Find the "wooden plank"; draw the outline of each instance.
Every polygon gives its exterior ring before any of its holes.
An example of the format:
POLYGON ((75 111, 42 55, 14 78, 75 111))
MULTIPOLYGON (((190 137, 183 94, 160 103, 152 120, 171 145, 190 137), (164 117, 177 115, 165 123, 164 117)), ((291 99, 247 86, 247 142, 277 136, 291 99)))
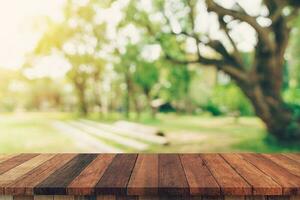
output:
POLYGON ((99 195, 101 196, 97 196, 96 200, 116 200, 116 196, 114 195, 99 195))
POLYGON ((138 140, 131 139, 127 137, 121 136, 117 134, 110 132, 97 128, 94 127, 90 125, 88 125, 82 122, 70 122, 70 124, 88 133, 89 134, 112 141, 113 141, 118 144, 120 144, 124 146, 139 150, 139 151, 143 151, 147 149, 149 145, 145 143, 137 141, 138 140))
POLYGON ((280 166, 286 169, 293 174, 299 177, 300 177, 300 163, 285 156, 280 154, 261 154, 265 157, 271 160, 280 166))
POLYGON ((281 195, 282 193, 282 187, 271 178, 258 169, 253 165, 247 161, 237 154, 221 154, 222 157, 230 164, 232 168, 238 172, 248 183, 252 186, 254 195, 281 195))
POLYGON ((139 196, 139 200, 159 200, 160 199, 159 196, 139 196))
MULTIPOLYGON (((23 176, 30 171, 53 157, 54 157, 54 154, 41 154, 27 161, 4 173, 0 175, 0 186, 3 191, 4 191, 4 188, 2 188, 8 185, 8 184, 14 181, 23 176)), ((2 193, 3 194, 4 192, 2 192, 2 193)))
POLYGON ((300 200, 300 195, 295 196, 295 195, 291 196, 290 195, 290 200, 300 200))
POLYGON ((93 126, 96 128, 104 130, 128 137, 135 138, 140 140, 163 145, 168 144, 168 142, 165 137, 157 136, 155 135, 143 134, 135 130, 134 131, 130 130, 126 130, 118 127, 97 122, 96 122, 89 120, 79 120, 82 122, 88 125, 93 126))
POLYGON ((15 196, 14 195, 13 200, 34 200, 34 197, 32 196, 15 196))
POLYGON ((290 200, 289 196, 279 196, 269 195, 271 196, 267 196, 267 200, 290 200))
POLYGON ((206 196, 206 195, 202 197, 202 200, 224 200, 223 196, 206 196))
POLYGON ((139 200, 138 196, 116 196, 116 200, 139 200))
POLYGON ((55 171, 62 167, 64 165, 76 156, 76 154, 59 154, 54 157, 28 173, 25 176, 18 180, 12 183, 5 188, 5 192, 6 194, 17 195, 33 195, 33 188, 37 185, 43 181, 55 171))
POLYGON ((80 175, 75 178, 70 184, 67 189, 67 192, 70 196, 70 194, 75 195, 89 195, 93 193, 94 191, 94 187, 99 181, 110 164, 115 156, 115 154, 102 154, 97 156, 97 158, 93 161, 82 171, 80 175))
POLYGON ((122 150, 115 147, 107 144, 107 143, 100 140, 79 129, 72 126, 67 123, 58 121, 57 121, 53 123, 53 126, 62 133, 73 139, 74 142, 80 146, 84 146, 86 148, 90 149, 90 151, 102 153, 108 152, 106 153, 120 153, 123 151, 122 150))
POLYGON ((74 196, 60 195, 55 195, 54 198, 54 200, 74 200, 74 196))
POLYGON ((166 195, 187 195, 189 194, 189 190, 188 183, 185 176, 184 169, 183 169, 179 155, 175 154, 160 154, 159 157, 159 194, 166 195))
POLYGON ((245 196, 245 200, 267 200, 267 196, 262 195, 259 195, 255 196, 245 196))
POLYGON ((142 154, 138 156, 136 163, 127 187, 127 194, 130 195, 157 195, 158 193, 158 155, 148 154, 142 154))
POLYGON ((224 200, 245 200, 245 196, 224 196, 224 200))
POLYGON ((13 196, 0 196, 0 200, 13 200, 13 196))
POLYGON ((1 162, 0 169, 0 175, 21 164, 39 155, 40 154, 20 154, 20 155, 13 157, 7 160, 2 163, 1 162))
POLYGON ((35 197, 34 195, 34 200, 54 200, 54 196, 50 195, 36 195, 35 197))
POLYGON ((69 184, 73 181, 73 179, 77 177, 85 167, 93 161, 97 156, 96 154, 80 154, 73 159, 58 170, 53 173, 49 177, 39 184, 34 188, 34 194, 41 195, 66 195, 67 193, 66 189, 69 184))
POLYGON ((200 156, 204 161, 206 165, 215 178, 219 185, 221 189, 222 194, 227 195, 251 195, 252 193, 252 187, 234 170, 220 155, 216 154, 201 154, 200 156))
POLYGON ((268 159, 258 154, 252 154, 246 153, 248 154, 241 154, 241 156, 251 163, 274 180, 280 185, 282 186, 283 190, 283 194, 287 195, 296 194, 300 192, 300 178, 294 175, 289 172, 284 168, 280 166, 268 159))
POLYGON ((95 188, 95 193, 98 194, 103 194, 126 195, 126 187, 135 164, 137 158, 137 154, 118 154, 114 159, 98 183, 95 188))
POLYGON ((291 159, 300 163, 300 153, 296 154, 297 153, 291 154, 293 153, 286 153, 282 155, 286 155, 284 156, 289 157, 291 159))
POLYGON ((202 159, 196 154, 181 154, 180 157, 186 176, 189 186, 191 196, 192 195, 220 195, 220 188, 214 177, 212 175, 208 169, 205 165, 202 159))
POLYGON ((96 196, 74 196, 74 200, 96 200, 96 196))
POLYGON ((0 157, 0 163, 4 162, 5 161, 18 155, 19 154, 1 154, 0 157))

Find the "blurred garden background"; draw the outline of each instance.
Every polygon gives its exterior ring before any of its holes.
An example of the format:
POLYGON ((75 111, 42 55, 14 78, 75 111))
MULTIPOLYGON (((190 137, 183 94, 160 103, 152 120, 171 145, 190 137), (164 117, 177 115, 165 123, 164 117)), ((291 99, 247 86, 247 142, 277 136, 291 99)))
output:
POLYGON ((300 28, 299 1, 281 0, 229 0, 225 1, 201 0, 28 0, 0 0, 0 153, 35 152, 295 152, 300 151, 300 28))

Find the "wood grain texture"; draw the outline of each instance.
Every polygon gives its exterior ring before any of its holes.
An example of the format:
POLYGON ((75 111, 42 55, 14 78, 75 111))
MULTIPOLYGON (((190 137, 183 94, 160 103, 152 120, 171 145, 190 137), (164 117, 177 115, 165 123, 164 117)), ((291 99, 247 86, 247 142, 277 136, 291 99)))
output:
POLYGON ((34 200, 34 197, 32 196, 15 196, 14 195, 13 200, 34 200))
POLYGON ((189 188, 181 162, 179 155, 175 154, 163 154, 159 155, 159 189, 158 187, 159 194, 170 195, 188 195, 189 193, 189 188))
POLYGON ((33 170, 28 173, 23 177, 7 186, 6 185, 5 192, 6 194, 17 195, 33 195, 33 188, 43 181, 54 172, 58 169, 60 168, 67 163, 77 155, 75 154, 59 154, 52 158, 33 170))
POLYGON ((36 195, 35 197, 34 195, 34 200, 54 200, 54 196, 50 195, 36 195))
POLYGON ((220 195, 220 188, 218 184, 213 176, 198 154, 181 154, 180 157, 186 177, 189 185, 190 193, 192 195, 220 195))
POLYGON ((300 154, 298 153, 299 154, 297 154, 287 153, 282 155, 286 155, 284 156, 288 157, 293 160, 300 163, 300 154))
POLYGON ((159 196, 139 196, 139 200, 159 200, 160 199, 159 196))
POLYGON ((300 193, 299 192, 300 188, 300 178, 292 174, 288 171, 282 167, 278 165, 272 161, 258 154, 241 154, 241 156, 250 162, 263 172, 269 176, 279 184, 280 184, 283 189, 283 194, 287 195, 300 193))
POLYGON ((74 196, 62 195, 55 195, 54 198, 54 200, 74 200, 74 196))
POLYGON ((13 196, 8 195, 10 196, 7 195, 5 196, 0 196, 0 200, 13 200, 13 196))
POLYGON ((34 188, 34 194, 53 195, 66 195, 67 193, 67 187, 73 179, 79 175, 84 168, 94 160, 97 156, 96 154, 80 154, 74 158, 69 162, 49 176, 49 177, 39 184, 34 188))
POLYGON ((214 154, 200 154, 201 157, 220 186, 221 187, 221 191, 223 195, 251 195, 252 193, 252 187, 234 170, 220 155, 214 154))
MULTIPOLYGON (((3 172, 0 176, 0 187, 2 194, 18 198, 26 196, 41 195, 57 196, 68 195, 75 200, 96 200, 95 195, 113 195, 105 198, 126 199, 147 199, 184 199, 223 198, 234 200, 245 194, 245 200, 251 199, 262 200, 262 195, 278 196, 289 195, 300 195, 300 178, 299 173, 300 165, 297 154, 169 154, 82 154, 60 154, 54 155, 40 154, 25 154, 8 157, 0 154, 0 158, 7 158, 0 164, 0 168, 3 172)), ((35 198, 47 198, 41 196, 35 198)), ((267 200, 272 197, 267 196, 267 200)))
POLYGON ((70 184, 67 189, 67 193, 73 195, 90 195, 94 193, 94 186, 98 183, 105 171, 111 163, 113 159, 115 156, 115 154, 101 154, 103 155, 98 155, 96 159, 89 164, 80 174, 80 175, 75 178, 70 184))
POLYGON ((296 196, 292 195, 294 196, 290 196, 290 200, 300 200, 300 195, 296 196))
POLYGON ((18 155, 7 160, 1 163, 0 168, 0 175, 21 164, 26 161, 39 155, 40 154, 22 154, 18 155))
POLYGON ((118 154, 114 159, 98 183, 95 188, 95 193, 98 194, 107 194, 122 195, 126 195, 127 191, 127 189, 126 188, 132 172, 137 158, 137 154, 118 154))
POLYGON ((254 195, 281 195, 282 193, 282 187, 278 184, 270 177, 265 174, 253 165, 247 161, 237 154, 221 154, 221 155, 229 164, 232 168, 236 171, 252 186, 254 195))
POLYGON ((53 157, 54 157, 54 154, 41 154, 29 160, 10 170, 0 175, 0 187, 3 187, 16 180, 35 168, 53 157))
POLYGON ((19 154, 0 154, 0 163, 4 162, 5 161, 18 155, 19 154))
POLYGON ((224 196, 224 200, 245 200, 245 196, 224 196))
POLYGON ((293 174, 299 177, 300 177, 300 163, 283 155, 279 154, 261 154, 265 157, 271 160, 280 166, 283 167, 293 174))
POLYGON ((97 196, 96 200, 116 200, 116 196, 114 195, 101 195, 97 196))
POLYGON ((140 154, 138 157, 133 171, 129 182, 127 188, 127 194, 130 195, 157 195, 158 193, 158 155, 149 154, 145 155, 140 154))

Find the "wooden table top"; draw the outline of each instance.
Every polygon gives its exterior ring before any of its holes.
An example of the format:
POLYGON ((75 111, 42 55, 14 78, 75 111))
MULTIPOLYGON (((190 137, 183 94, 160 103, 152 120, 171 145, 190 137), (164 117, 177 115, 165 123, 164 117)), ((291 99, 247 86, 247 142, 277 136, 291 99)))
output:
POLYGON ((104 194, 127 195, 300 195, 300 154, 254 154, 247 153, 243 154, 34 154, 0 155, 0 195, 97 195, 104 194))

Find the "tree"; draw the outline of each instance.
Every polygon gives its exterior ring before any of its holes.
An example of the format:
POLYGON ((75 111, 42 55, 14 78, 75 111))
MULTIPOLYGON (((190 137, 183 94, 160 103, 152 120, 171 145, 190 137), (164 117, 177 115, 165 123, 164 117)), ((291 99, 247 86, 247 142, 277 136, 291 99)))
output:
MULTIPOLYGON (((71 69, 67 74, 68 78, 73 85, 77 97, 79 112, 84 115, 88 113, 89 108, 87 97, 88 82, 92 79, 95 94, 100 94, 100 92, 95 90, 99 89, 96 85, 100 80, 105 63, 104 59, 99 56, 102 46, 106 42, 105 33, 105 23, 98 23, 96 20, 96 13, 95 8, 101 8, 110 4, 110 1, 101 1, 91 0, 82 5, 77 3, 73 0, 68 0, 64 8, 64 21, 58 22, 48 21, 48 29, 37 44, 34 53, 37 57, 52 54, 53 52, 61 54, 71 65, 71 69)), ((98 95, 94 101, 98 106, 101 105, 98 95)))
POLYGON ((127 12, 127 17, 153 37, 154 42, 160 43, 164 52, 165 58, 175 63, 184 64, 198 64, 216 67, 227 74, 233 79, 250 101, 254 108, 256 115, 264 121, 270 134, 280 140, 284 140, 289 141, 294 140, 299 141, 300 137, 300 119, 282 98, 282 91, 284 64, 284 55, 287 48, 292 27, 289 26, 292 19, 299 14, 300 1, 284 0, 263 0, 261 3, 261 10, 268 10, 265 13, 249 14, 245 8, 237 1, 231 7, 219 4, 212 0, 205 0, 205 7, 209 13, 213 13, 219 26, 217 31, 223 33, 224 39, 214 37, 210 32, 202 33, 197 30, 203 21, 198 18, 199 13, 204 10, 199 11, 199 5, 204 3, 204 1, 189 0, 171 0, 169 1, 154 1, 153 8, 145 9, 137 9, 139 5, 134 0, 129 4, 127 12), (232 36, 232 30, 236 25, 246 24, 255 32, 256 42, 252 59, 250 63, 244 61, 243 56, 243 52, 239 47, 238 41, 232 36), (183 44, 190 40, 194 41, 196 48, 194 52, 187 51, 183 44), (177 51, 176 48, 165 45, 165 37, 173 38, 177 43, 177 51), (263 24, 259 22, 263 18, 267 23, 263 24), (153 20, 155 15, 159 16, 159 20, 153 20))

